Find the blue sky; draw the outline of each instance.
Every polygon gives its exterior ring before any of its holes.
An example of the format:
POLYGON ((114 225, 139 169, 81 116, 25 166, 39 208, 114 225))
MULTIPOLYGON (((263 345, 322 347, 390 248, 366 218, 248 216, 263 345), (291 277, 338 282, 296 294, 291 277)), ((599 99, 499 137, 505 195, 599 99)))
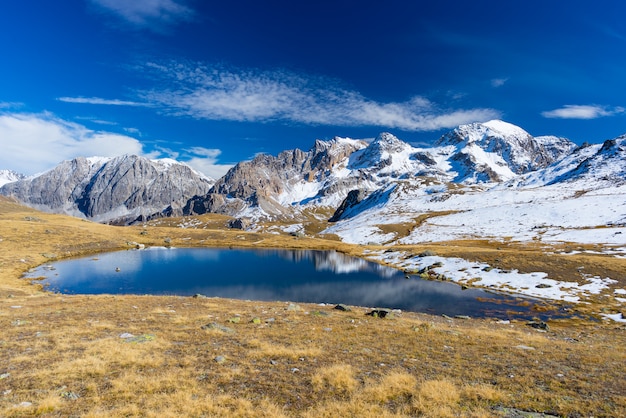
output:
POLYGON ((273 154, 292 148, 310 149, 315 140, 336 137, 371 138, 386 130, 411 143, 426 145, 459 124, 498 118, 518 125, 534 135, 559 135, 577 142, 600 142, 626 133, 626 3, 620 0, 576 1, 397 1, 328 1, 80 0, 6 0, 0 6, 0 147, 0 167, 30 175, 50 168, 63 160, 78 156, 138 154, 154 158, 172 157, 187 163, 213 177, 219 177, 235 163, 263 152, 273 154))

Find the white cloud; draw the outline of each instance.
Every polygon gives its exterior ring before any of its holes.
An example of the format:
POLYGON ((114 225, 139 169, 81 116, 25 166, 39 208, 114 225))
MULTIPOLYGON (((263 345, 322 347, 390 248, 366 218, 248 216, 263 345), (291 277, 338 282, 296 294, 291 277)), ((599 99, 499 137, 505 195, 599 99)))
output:
POLYGON ((255 122, 283 121, 315 125, 358 126, 374 126, 415 131, 433 130, 454 127, 460 124, 497 118, 501 115, 494 109, 483 108, 471 109, 443 109, 423 97, 417 96, 401 102, 380 102, 366 98, 359 93, 339 87, 337 81, 319 78, 308 78, 284 71, 260 72, 237 70, 180 64, 163 65, 151 63, 146 68, 158 71, 165 79, 166 84, 175 84, 176 88, 165 90, 157 89, 140 94, 143 99, 175 115, 186 115, 201 119, 255 122))
POLYGON ((13 109, 18 108, 23 106, 23 104, 18 102, 0 102, 0 109, 13 109))
POLYGON ((626 110, 622 107, 617 107, 611 108, 606 106, 592 105, 566 105, 561 108, 542 112, 541 115, 546 118, 571 119, 594 119, 602 117, 611 116, 622 113, 626 110))
POLYGON ((80 156, 105 156, 110 157, 126 154, 145 155, 141 142, 131 137, 108 132, 91 131, 82 125, 62 120, 48 113, 40 114, 25 114, 9 113, 0 115, 0 168, 13 170, 25 174, 30 175, 50 169, 62 161, 80 156))
POLYGON ((183 150, 188 154, 179 160, 184 162, 196 170, 214 179, 218 179, 224 175, 234 165, 222 164, 217 164, 217 157, 221 154, 221 150, 217 149, 210 149, 202 147, 194 147, 183 150))
POLYGON ((497 88, 503 86, 508 80, 508 78, 495 78, 490 81, 492 87, 497 88))
POLYGON ((127 131, 127 133, 141 137, 141 131, 137 128, 129 127, 127 128, 123 128, 126 133, 127 131))
POLYGON ((108 105, 121 106, 148 106, 148 104, 131 101, 120 100, 116 99, 108 99, 93 97, 89 98, 83 97, 60 97, 56 99, 63 102, 83 104, 108 105))
POLYGON ((193 10, 186 6, 183 1, 179 0, 91 0, 92 3, 104 10, 120 17, 129 23, 136 26, 157 30, 161 24, 170 24, 191 19, 194 14, 193 10))

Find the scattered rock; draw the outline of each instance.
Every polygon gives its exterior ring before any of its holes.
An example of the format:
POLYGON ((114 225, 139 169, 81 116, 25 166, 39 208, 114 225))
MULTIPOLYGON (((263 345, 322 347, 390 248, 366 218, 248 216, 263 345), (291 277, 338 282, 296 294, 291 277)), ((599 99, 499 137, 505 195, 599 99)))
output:
POLYGON ((207 296, 200 294, 195 294, 191 297, 196 298, 207 298, 207 296))
POLYGON ((80 395, 70 391, 64 391, 60 393, 60 395, 63 399, 72 400, 76 400, 80 398, 80 395))
POLYGON ((131 343, 136 344, 143 343, 155 340, 156 336, 152 334, 141 334, 143 335, 134 336, 127 338, 124 339, 126 343, 131 343))
POLYGON ((326 312, 322 311, 314 311, 310 313, 312 314, 310 315, 317 316, 321 316, 325 317, 330 315, 326 312))
POLYGON ((465 315, 455 315, 455 318, 460 319, 472 319, 469 316, 465 315))
POLYGON ((543 321, 530 321, 532 322, 528 322, 526 325, 539 330, 545 330, 545 331, 549 330, 549 327, 547 323, 543 321))
POLYGON ((335 306, 334 309, 347 312, 349 312, 352 310, 349 307, 343 304, 339 304, 335 306))
POLYGON ((384 318, 391 314, 391 310, 386 308, 376 308, 378 309, 373 309, 373 310, 365 314, 367 315, 380 318, 384 318))
POLYGON ((224 356, 220 355, 221 356, 216 356, 214 359, 215 362, 219 364, 222 364, 226 362, 226 358, 224 356))
POLYGON ((261 319, 258 317, 254 317, 250 322, 254 324, 261 324, 261 319))
POLYGON ((216 330, 227 333, 235 333, 235 330, 233 329, 217 323, 213 322, 202 326, 201 328, 207 330, 216 330))
POLYGON ((32 406, 33 405, 32 402, 28 402, 27 401, 23 402, 20 402, 22 403, 18 404, 19 407, 28 408, 32 406))
POLYGON ((236 324, 240 322, 241 321, 241 317, 237 316, 236 316, 229 318, 227 321, 230 323, 236 324))
POLYGON ((134 335, 130 333, 121 333, 119 337, 123 339, 132 338, 134 337, 134 335))
POLYGON ((242 218, 235 218, 237 219, 230 220, 228 223, 229 228, 235 229, 244 230, 249 227, 250 223, 250 221, 242 218))
POLYGON ((525 411, 513 408, 499 407, 495 407, 496 411, 503 413, 505 418, 557 418, 557 416, 549 414, 537 412, 533 412, 525 411))
POLYGON ((536 349, 533 347, 528 346, 524 345, 518 345, 513 348, 515 348, 523 350, 532 351, 536 349))
POLYGON ((41 255, 46 258, 51 259, 55 259, 57 258, 57 254, 55 253, 42 253, 41 255))
POLYGON ((546 288, 550 288, 553 286, 548 284, 542 283, 535 286, 535 288, 543 289, 546 288))
POLYGON ((301 311, 302 309, 299 305, 291 303, 290 303, 287 308, 288 311, 301 311))
POLYGON ((424 251, 417 256, 421 257, 428 257, 437 256, 435 255, 437 254, 430 250, 425 250, 427 251, 424 251))
POLYGON ((0 380, 6 379, 10 377, 10 373, 4 373, 0 374, 0 380))

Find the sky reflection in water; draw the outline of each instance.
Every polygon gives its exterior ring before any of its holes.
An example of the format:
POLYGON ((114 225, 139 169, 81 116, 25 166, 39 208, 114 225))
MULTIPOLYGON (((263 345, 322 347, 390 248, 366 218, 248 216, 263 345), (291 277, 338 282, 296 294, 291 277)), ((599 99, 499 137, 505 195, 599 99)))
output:
POLYGON ((28 274, 27 278, 46 276, 44 283, 53 291, 72 294, 109 294, 202 295, 250 300, 339 303, 372 307, 385 307, 436 314, 505 317, 507 309, 522 312, 528 308, 511 305, 515 298, 474 289, 463 290, 454 283, 426 281, 413 277, 408 279, 398 270, 332 251, 221 249, 175 249, 153 248, 140 251, 127 251, 103 254, 93 257, 62 261, 38 267, 28 274), (492 302, 480 301, 476 298, 489 298, 492 302))

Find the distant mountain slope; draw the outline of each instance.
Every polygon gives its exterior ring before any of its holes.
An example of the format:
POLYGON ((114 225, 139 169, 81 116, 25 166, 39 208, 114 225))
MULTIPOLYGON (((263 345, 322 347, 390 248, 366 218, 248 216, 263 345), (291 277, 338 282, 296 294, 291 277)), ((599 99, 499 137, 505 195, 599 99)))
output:
POLYGON ((0 187, 1 187, 5 184, 17 181, 22 179, 26 177, 25 176, 19 173, 9 170, 0 170, 0 187))
POLYGON ((626 134, 617 138, 606 141, 602 144, 596 144, 592 145, 586 144, 576 149, 570 154, 544 170, 532 173, 519 179, 519 186, 541 186, 562 183, 578 183, 580 188, 586 187, 582 183, 587 183, 587 188, 595 189, 626 184, 626 134))
POLYGON ((126 155, 115 158, 83 157, 63 162, 53 169, 38 176, 7 184, 0 189, 0 194, 13 197, 27 205, 46 211, 61 213, 82 217, 100 222, 125 223, 166 211, 171 212, 180 211, 180 207, 193 195, 205 195, 212 185, 213 181, 195 171, 188 166, 170 159, 152 160, 133 155, 126 155))

